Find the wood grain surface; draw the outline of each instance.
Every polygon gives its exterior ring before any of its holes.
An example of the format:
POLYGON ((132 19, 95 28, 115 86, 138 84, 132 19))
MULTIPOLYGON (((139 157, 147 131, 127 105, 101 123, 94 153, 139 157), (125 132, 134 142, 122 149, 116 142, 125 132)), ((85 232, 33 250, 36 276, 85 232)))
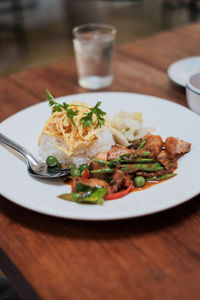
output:
MULTIPOLYGON (((12 203, 1 196, 0 201, 0 266, 16 288, 23 299, 66 300, 97 300, 102 299, 151 300, 200 299, 200 196, 196 197, 182 205, 164 212, 141 218, 118 221, 100 222, 86 222, 67 220, 46 216, 23 208, 12 203)), ((169 81, 166 71, 168 67, 173 61, 188 56, 199 55, 200 47, 200 24, 198 23, 129 43, 118 47, 115 57, 115 80, 112 86, 103 90, 108 91, 124 91, 142 93, 162 97, 186 106, 185 90, 169 81)), ((0 116, 1 121, 18 111, 33 104, 43 101, 45 96, 44 89, 49 88, 55 96, 59 96, 89 91, 78 86, 74 60, 55 63, 44 67, 22 72, 0 80, 0 101, 1 105, 0 116)))

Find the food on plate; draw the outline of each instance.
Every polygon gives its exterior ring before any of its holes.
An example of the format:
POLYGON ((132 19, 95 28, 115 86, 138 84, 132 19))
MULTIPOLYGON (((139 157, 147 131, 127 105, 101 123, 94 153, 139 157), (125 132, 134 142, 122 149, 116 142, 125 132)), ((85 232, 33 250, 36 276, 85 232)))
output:
POLYGON ((149 134, 126 147, 113 144, 108 152, 106 160, 102 160, 97 158, 92 160, 92 161, 89 165, 85 165, 82 171, 79 170, 78 177, 77 175, 73 176, 74 172, 73 167, 71 172, 72 184, 72 193, 59 195, 61 199, 82 203, 102 204, 106 200, 113 200, 123 197, 132 191, 139 190, 159 182, 173 177, 176 175, 175 171, 178 165, 178 158, 190 151, 191 144, 182 140, 177 139, 173 137, 168 137, 164 142, 160 135, 156 135, 149 134))
POLYGON ((117 114, 114 117, 111 122, 111 131, 116 142, 117 143, 124 146, 128 146, 128 144, 142 137, 148 133, 152 132, 152 131, 156 129, 152 127, 147 128, 143 128, 142 123, 143 123, 142 114, 143 113, 135 111, 131 112, 128 112, 122 111, 117 114))
POLYGON ((172 137, 167 137, 164 141, 160 135, 153 135, 141 126, 142 118, 141 112, 129 113, 121 112, 115 116, 111 122, 105 112, 100 109, 100 101, 94 107, 90 107, 83 103, 72 102, 71 104, 64 103, 62 104, 57 103, 49 92, 47 92, 50 107, 52 107, 52 114, 44 126, 39 141, 41 154, 50 168, 54 168, 61 163, 67 164, 69 172, 63 179, 65 183, 70 183, 72 188, 72 192, 63 194, 58 197, 62 199, 79 203, 102 204, 107 200, 112 200, 121 198, 133 191, 141 190, 157 183, 175 176, 179 158, 191 150, 191 143, 172 137), (126 143, 121 142, 115 143, 112 133, 113 128, 122 134, 126 143))
POLYGON ((139 138, 150 132, 152 128, 142 128, 142 114, 139 112, 133 112, 126 114, 125 112, 121 112, 115 116, 111 123, 108 116, 108 115, 100 109, 101 102, 98 102, 93 108, 84 103, 73 102, 69 104, 65 102, 62 104, 57 103, 49 91, 47 91, 47 98, 49 101, 49 105, 52 109, 52 113, 46 122, 43 128, 38 142, 39 146, 39 155, 44 161, 49 156, 55 156, 59 162, 67 164, 73 164, 77 167, 84 163, 89 163, 93 157, 98 157, 105 158, 106 153, 115 142, 121 145, 127 146, 137 138, 139 138))
POLYGON ((112 134, 109 129, 110 126, 108 116, 99 107, 101 103, 99 101, 94 107, 90 107, 84 103, 74 102, 70 104, 65 103, 60 104, 55 101, 49 91, 47 94, 49 100, 49 104, 52 108, 52 113, 42 129, 42 132, 39 138, 39 155, 44 160, 49 156, 55 156, 60 163, 73 164, 78 167, 84 163, 89 163, 91 159, 101 152, 105 152, 115 143, 112 134))

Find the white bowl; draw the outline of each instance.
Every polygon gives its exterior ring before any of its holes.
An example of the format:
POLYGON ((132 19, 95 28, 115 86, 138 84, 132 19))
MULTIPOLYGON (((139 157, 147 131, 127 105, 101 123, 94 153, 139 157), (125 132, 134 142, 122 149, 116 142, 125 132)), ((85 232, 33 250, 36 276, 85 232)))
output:
POLYGON ((195 112, 200 114, 200 73, 196 73, 192 75, 188 78, 186 85, 186 95, 188 106, 195 112))

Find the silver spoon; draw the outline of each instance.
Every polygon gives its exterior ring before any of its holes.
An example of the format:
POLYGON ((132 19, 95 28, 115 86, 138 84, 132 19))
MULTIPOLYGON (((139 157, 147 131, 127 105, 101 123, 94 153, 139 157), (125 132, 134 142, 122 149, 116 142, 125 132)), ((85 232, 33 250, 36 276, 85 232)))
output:
POLYGON ((15 150, 21 154, 26 158, 28 170, 29 174, 36 177, 45 178, 53 178, 60 177, 66 175, 70 175, 70 168, 66 167, 65 168, 60 164, 54 167, 50 167, 45 163, 39 161, 27 150, 1 133, 0 134, 0 142, 10 147, 15 150))

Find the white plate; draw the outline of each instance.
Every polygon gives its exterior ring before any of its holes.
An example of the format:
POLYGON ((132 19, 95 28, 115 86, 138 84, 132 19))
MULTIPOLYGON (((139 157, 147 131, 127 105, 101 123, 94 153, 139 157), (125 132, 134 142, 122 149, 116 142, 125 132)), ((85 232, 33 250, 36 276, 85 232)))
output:
MULTIPOLYGON (((199 176, 200 164, 200 140, 199 136, 200 120, 199 116, 188 109, 163 99, 144 95, 128 93, 96 93, 80 94, 59 98, 59 101, 65 101, 70 102, 75 99, 86 102, 90 105, 95 105, 97 101, 102 101, 102 107, 111 116, 122 110, 130 111, 137 110, 143 112, 144 126, 152 126, 156 127, 156 133, 163 137, 172 136, 180 138, 192 143, 192 151, 179 159, 178 176, 145 190, 132 193, 125 197, 114 201, 106 201, 103 206, 93 205, 82 205, 71 202, 67 202, 58 198, 57 195, 71 191, 69 186, 64 185, 60 179, 51 181, 35 179, 29 176, 26 171, 26 167, 24 161, 19 159, 13 152, 9 151, 4 147, 0 145, 0 157, 1 173, 0 190, 3 196, 17 204, 35 211, 49 215, 66 218, 85 220, 103 220, 120 219, 140 216, 149 214, 164 210, 182 203, 196 195, 200 192, 199 176)), ((44 124, 50 114, 50 110, 46 102, 30 107, 12 116, 0 124, 0 131, 9 137, 27 148, 37 156, 37 139, 44 124)))
POLYGON ((200 56, 193 56, 195 57, 190 57, 179 60, 171 64, 168 69, 168 75, 171 80, 181 86, 184 87, 186 86, 186 81, 189 76, 195 73, 200 72, 200 56))

